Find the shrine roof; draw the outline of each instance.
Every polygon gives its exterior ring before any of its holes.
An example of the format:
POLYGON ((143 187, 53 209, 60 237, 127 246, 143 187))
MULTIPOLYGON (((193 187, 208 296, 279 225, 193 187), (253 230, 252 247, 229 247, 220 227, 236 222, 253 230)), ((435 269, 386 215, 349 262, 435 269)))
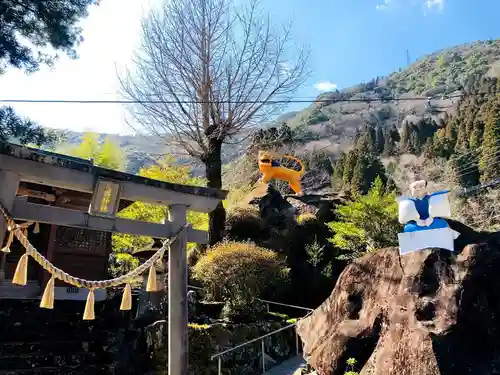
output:
POLYGON ((173 191, 178 193, 189 194, 222 200, 226 198, 228 191, 211 188, 187 185, 165 182, 127 173, 95 166, 93 161, 60 154, 53 152, 26 147, 13 144, 0 144, 0 154, 14 157, 20 159, 32 161, 39 163, 91 174, 97 177, 108 178, 117 181, 128 182, 173 191))

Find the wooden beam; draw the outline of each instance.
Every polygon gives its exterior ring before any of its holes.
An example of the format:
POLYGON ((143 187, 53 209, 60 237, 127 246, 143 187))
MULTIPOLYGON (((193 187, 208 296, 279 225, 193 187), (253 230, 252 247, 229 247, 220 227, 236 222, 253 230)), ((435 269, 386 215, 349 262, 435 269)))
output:
MULTIPOLYGON (((34 221, 36 222, 94 230, 104 231, 116 233, 124 233, 141 236, 149 236, 155 238, 169 238, 173 233, 174 224, 161 224, 118 218, 99 217, 90 215, 86 212, 25 202, 18 198, 15 201, 12 210, 12 214, 16 220, 34 221)), ((187 232, 188 242, 204 244, 208 243, 208 234, 209 233, 191 228, 187 232)))
MULTIPOLYGON (((54 253, 56 241, 57 225, 50 225, 50 229, 49 240, 47 247, 47 252, 46 256, 49 261, 53 263, 54 257, 54 253)), ((40 267, 42 271, 43 277, 43 283, 42 285, 44 289, 51 276, 48 272, 44 270, 40 267)))
MULTIPOLYGON (((218 193, 223 198, 206 196, 204 192, 207 188, 164 183, 118 172, 112 172, 121 180, 115 180, 122 185, 121 199, 166 205, 166 206, 182 204, 192 211, 208 213, 214 210, 219 202, 226 196, 227 192, 218 193), (136 179, 143 182, 132 181, 136 179), (166 186, 164 189, 158 186, 166 186)), ((110 175, 112 171, 108 171, 95 167, 88 171, 73 169, 60 166, 56 163, 52 164, 29 159, 18 158, 0 153, 0 164, 3 169, 15 171, 20 175, 23 181, 94 194, 94 185, 102 170, 110 175)), ((111 180, 111 176, 102 176, 111 180)))
POLYGON ((24 181, 39 184, 46 185, 91 193, 93 192, 94 176, 90 173, 85 173, 80 171, 63 168, 58 167, 54 165, 49 165, 29 160, 21 159, 14 157, 0 154, 0 165, 2 169, 14 171, 20 175, 21 181, 24 181))
POLYGON ((183 205, 192 211, 208 213, 213 211, 221 199, 204 197, 193 194, 188 194, 176 192, 171 190, 161 189, 150 186, 137 184, 130 182, 123 182, 122 187, 121 198, 126 200, 143 202, 168 206, 175 205, 183 205))
MULTIPOLYGON (((1 183, 0 188, 0 200, 7 210, 11 210, 16 200, 16 193, 18 189, 19 185, 20 179, 18 174, 14 172, 6 170, 0 170, 0 179, 1 183)), ((3 215, 0 215, 0 248, 4 247, 5 236, 8 235, 7 228, 7 224, 8 224, 3 215)), ((7 253, 1 253, 0 274, 0 280, 3 280, 5 276, 5 272, 6 260, 7 253)))
POLYGON ((17 191, 17 195, 20 196, 27 196, 29 197, 42 199, 49 202, 55 202, 56 198, 54 194, 51 194, 22 187, 19 187, 17 191))

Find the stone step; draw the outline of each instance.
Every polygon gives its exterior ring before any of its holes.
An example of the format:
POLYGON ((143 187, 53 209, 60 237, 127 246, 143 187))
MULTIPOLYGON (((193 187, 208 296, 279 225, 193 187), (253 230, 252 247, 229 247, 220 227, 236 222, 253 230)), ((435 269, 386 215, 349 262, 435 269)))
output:
POLYGON ((77 319, 70 319, 74 317, 59 316, 54 318, 50 317, 30 316, 32 317, 12 316, 5 318, 0 313, 0 329, 10 329, 13 327, 23 327, 23 329, 34 329, 43 325, 49 328, 57 329, 64 325, 74 327, 74 329, 90 329, 94 330, 103 329, 108 329, 122 326, 127 323, 127 321, 115 318, 116 316, 111 319, 108 317, 104 317, 96 316, 96 319, 92 321, 84 321, 80 315, 77 319))
MULTIPOLYGON (((85 301, 68 301, 56 300, 53 309, 44 309, 39 307, 40 300, 22 300, 0 299, 0 321, 6 318, 9 320, 27 321, 31 320, 48 321, 65 320, 71 322, 81 322, 85 306, 85 301)), ((108 300, 103 302, 96 302, 95 307, 96 318, 102 319, 108 316, 112 316, 119 321, 126 318, 131 312, 119 312, 119 306, 112 305, 108 300)), ((97 319, 92 323, 101 324, 97 319)), ((115 324, 113 320, 110 324, 115 324)))
POLYGON ((98 331, 109 330, 109 326, 105 324, 90 324, 86 321, 78 322, 69 322, 64 320, 50 321, 19 321, 0 323, 0 332, 7 330, 22 330, 25 332, 29 332, 33 331, 40 332, 40 330, 46 330, 50 332, 61 330, 69 330, 82 332, 91 331, 98 331))
POLYGON ((28 369, 18 370, 8 370, 0 369, 0 375, 45 375, 49 374, 54 375, 90 375, 88 374, 97 375, 113 375, 114 373, 111 367, 107 366, 93 365, 88 365, 83 369, 79 369, 75 367, 61 366, 41 367, 28 369))
POLYGON ((33 341, 24 341, 0 342, 0 353, 5 356, 18 354, 46 352, 47 351, 54 353, 69 351, 78 352, 83 350, 88 342, 69 340, 57 341, 53 340, 33 341))
POLYGON ((41 336, 41 332, 43 332, 43 340, 50 341, 103 341, 113 332, 101 331, 86 331, 74 330, 67 326, 59 330, 50 329, 34 331, 19 329, 13 329, 0 331, 0 343, 26 341, 39 341, 41 336))
POLYGON ((55 354, 47 351, 44 353, 34 353, 18 354, 6 356, 0 356, 0 369, 12 371, 17 370, 30 370, 34 368, 41 368, 63 366, 68 367, 87 366, 88 363, 95 363, 97 356, 95 353, 85 352, 59 354, 55 354))
POLYGON ((301 368, 306 368, 306 363, 302 356, 300 355, 287 360, 265 372, 263 375, 293 375, 301 368))

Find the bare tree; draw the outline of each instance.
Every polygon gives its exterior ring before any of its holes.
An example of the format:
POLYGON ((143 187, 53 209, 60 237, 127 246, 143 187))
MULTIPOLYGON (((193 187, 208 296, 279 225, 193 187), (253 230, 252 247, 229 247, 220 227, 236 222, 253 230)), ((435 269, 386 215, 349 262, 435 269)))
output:
MULTIPOLYGON (((307 62, 308 52, 302 48, 294 48, 290 39, 290 26, 282 28, 272 27, 269 18, 259 11, 258 1, 253 0, 245 7, 236 7, 231 0, 171 0, 160 9, 153 10, 142 25, 142 44, 134 59, 135 74, 128 71, 121 80, 122 88, 127 98, 140 103, 130 108, 137 122, 150 132, 163 138, 167 144, 178 146, 205 165, 207 186, 220 189, 222 185, 221 152, 223 143, 236 139, 241 132, 265 122, 280 111, 308 76, 307 62)), ((214 244, 222 239, 225 221, 225 212, 221 203, 210 216, 210 243, 214 244)))

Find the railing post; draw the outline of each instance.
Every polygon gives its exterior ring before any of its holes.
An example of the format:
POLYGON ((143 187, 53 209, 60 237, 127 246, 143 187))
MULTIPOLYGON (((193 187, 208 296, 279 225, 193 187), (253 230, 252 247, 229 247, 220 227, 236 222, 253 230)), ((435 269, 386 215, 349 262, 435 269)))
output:
POLYGON ((262 373, 264 374, 266 372, 265 363, 265 346, 264 339, 262 339, 261 342, 262 361, 262 373))
POLYGON ((218 375, 222 375, 222 360, 220 355, 218 358, 218 375))
POLYGON ((268 303, 266 303, 267 309, 268 314, 270 311, 270 304, 268 303))

